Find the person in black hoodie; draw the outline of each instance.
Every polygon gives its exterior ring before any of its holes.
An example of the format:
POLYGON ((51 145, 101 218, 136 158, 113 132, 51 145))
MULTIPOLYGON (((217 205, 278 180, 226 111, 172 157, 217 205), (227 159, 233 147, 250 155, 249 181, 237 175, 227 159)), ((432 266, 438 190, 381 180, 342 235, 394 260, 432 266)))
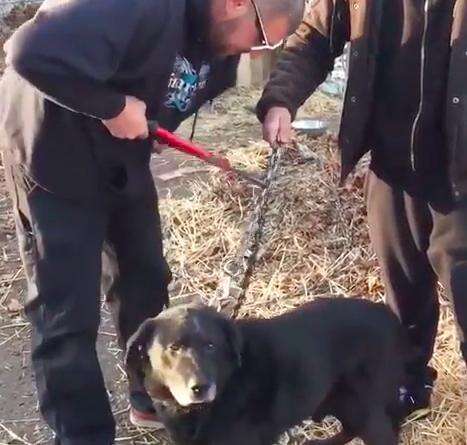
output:
MULTIPOLYGON (((104 445, 113 443, 115 427, 95 349, 96 338, 100 319, 100 282, 103 263, 105 268, 103 287, 115 319, 120 344, 124 348, 129 337, 146 318, 156 316, 168 302, 167 287, 172 277, 163 255, 160 222, 157 210, 157 197, 149 167, 152 143, 148 136, 147 119, 155 119, 171 130, 208 100, 212 99, 234 83, 239 54, 257 46, 272 47, 295 29, 302 16, 304 0, 46 0, 34 18, 21 26, 6 44, 7 68, 0 84, 0 139, 8 187, 12 196, 20 250, 28 284, 28 296, 25 308, 34 328, 32 358, 42 415, 54 431, 57 445, 104 445)), ((128 368, 132 422, 154 426, 157 418, 149 398, 128 368)))

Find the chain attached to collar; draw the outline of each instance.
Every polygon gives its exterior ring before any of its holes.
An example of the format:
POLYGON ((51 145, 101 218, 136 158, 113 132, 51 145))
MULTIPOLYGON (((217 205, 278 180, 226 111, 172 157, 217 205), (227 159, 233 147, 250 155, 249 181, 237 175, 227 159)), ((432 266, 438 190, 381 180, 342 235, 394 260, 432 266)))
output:
POLYGON ((231 313, 231 318, 234 319, 238 318, 240 310, 245 301, 247 292, 257 259, 257 255, 261 244, 265 222, 265 214, 268 202, 270 198, 272 186, 277 173, 283 151, 277 143, 272 148, 272 153, 268 160, 268 164, 264 181, 265 186, 258 198, 252 218, 247 232, 249 236, 247 240, 243 256, 241 260, 244 272, 240 285, 240 292, 231 313))

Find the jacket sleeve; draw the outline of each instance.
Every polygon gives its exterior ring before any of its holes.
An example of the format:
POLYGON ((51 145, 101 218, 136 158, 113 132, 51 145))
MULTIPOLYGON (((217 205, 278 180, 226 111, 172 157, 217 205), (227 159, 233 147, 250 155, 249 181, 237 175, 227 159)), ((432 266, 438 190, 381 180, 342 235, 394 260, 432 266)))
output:
POLYGON ((333 68, 335 58, 342 54, 348 33, 345 23, 341 23, 340 29, 336 30, 333 24, 336 15, 342 20, 343 15, 335 13, 335 0, 316 0, 299 27, 289 39, 265 88, 262 96, 257 106, 257 115, 260 121, 263 121, 268 110, 274 106, 281 106, 286 107, 294 119, 298 109, 326 78, 333 68))
POLYGON ((33 19, 19 28, 6 47, 8 64, 22 77, 44 94, 50 100, 73 111, 101 119, 113 118, 121 112, 125 104, 125 95, 112 87, 112 79, 124 58, 132 39, 141 28, 147 29, 149 20, 157 36, 158 27, 162 28, 165 18, 164 1, 159 2, 160 12, 159 16, 149 15, 144 9, 149 2, 110 0, 101 1, 85 0, 70 0, 50 6, 50 2, 46 2, 33 19))

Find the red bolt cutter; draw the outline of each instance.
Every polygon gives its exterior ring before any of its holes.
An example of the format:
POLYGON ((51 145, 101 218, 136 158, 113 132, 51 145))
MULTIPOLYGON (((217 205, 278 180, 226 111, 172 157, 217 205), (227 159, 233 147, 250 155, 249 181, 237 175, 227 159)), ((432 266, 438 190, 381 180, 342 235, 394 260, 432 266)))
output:
POLYGON ((178 136, 159 126, 157 122, 153 121, 148 121, 149 132, 152 137, 156 138, 159 142, 169 146, 187 154, 194 156, 209 164, 213 165, 223 170, 231 177, 239 177, 264 188, 265 186, 264 182, 256 178, 245 172, 232 167, 228 159, 224 157, 216 155, 209 151, 197 145, 178 136))

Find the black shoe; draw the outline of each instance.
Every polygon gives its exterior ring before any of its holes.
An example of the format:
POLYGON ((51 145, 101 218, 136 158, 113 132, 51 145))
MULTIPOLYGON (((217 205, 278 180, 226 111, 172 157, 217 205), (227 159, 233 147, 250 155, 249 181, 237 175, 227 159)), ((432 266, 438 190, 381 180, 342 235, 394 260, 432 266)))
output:
POLYGON ((435 381, 437 377, 437 373, 436 370, 427 366, 423 373, 416 376, 414 375, 410 376, 409 383, 399 389, 399 399, 401 412, 401 416, 405 419, 410 421, 423 419, 429 415, 431 411, 431 398, 435 381))

